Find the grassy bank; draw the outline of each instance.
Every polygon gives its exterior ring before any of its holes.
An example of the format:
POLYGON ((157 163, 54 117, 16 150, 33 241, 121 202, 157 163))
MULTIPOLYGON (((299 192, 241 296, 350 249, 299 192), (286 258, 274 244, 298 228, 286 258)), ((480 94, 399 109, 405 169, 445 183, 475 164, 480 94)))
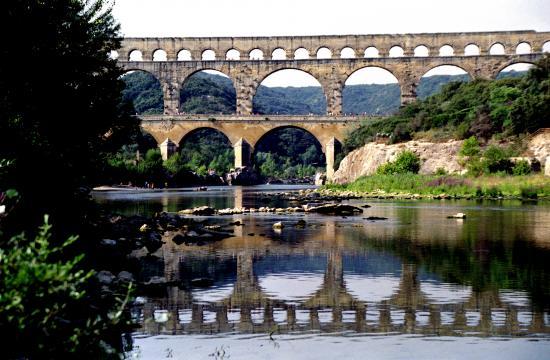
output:
POLYGON ((541 199, 550 199, 550 178, 539 174, 523 176, 493 176, 467 177, 451 175, 424 175, 408 173, 404 174, 364 176, 349 184, 342 185, 330 184, 323 187, 320 191, 328 193, 337 193, 352 192, 359 196, 372 197, 396 197, 457 198, 502 198, 541 199))

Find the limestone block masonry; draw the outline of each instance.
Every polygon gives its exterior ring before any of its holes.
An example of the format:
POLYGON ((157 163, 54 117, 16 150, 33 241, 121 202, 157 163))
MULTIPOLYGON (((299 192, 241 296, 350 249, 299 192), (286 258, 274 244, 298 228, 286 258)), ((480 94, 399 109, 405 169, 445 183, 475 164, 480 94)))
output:
MULTIPOLYGON (((118 55, 118 64, 128 71, 139 70, 151 73, 159 80, 163 91, 165 117, 155 118, 142 117, 144 131, 150 131, 160 144, 165 143, 163 155, 168 156, 174 148, 170 143, 178 144, 188 131, 202 127, 214 127, 225 133, 235 147, 238 141, 251 146, 235 162, 243 165, 248 161, 257 140, 268 131, 273 130, 275 124, 252 114, 254 96, 263 79, 275 72, 284 69, 296 69, 304 71, 316 78, 322 86, 327 103, 326 116, 302 118, 298 123, 292 116, 277 119, 278 127, 295 126, 302 127, 316 136, 325 150, 337 149, 339 146, 328 145, 330 141, 343 142, 347 130, 361 119, 357 117, 342 121, 342 93, 346 79, 356 71, 366 67, 380 67, 392 73, 398 81, 401 91, 401 103, 406 104, 416 99, 416 89, 422 76, 435 67, 443 65, 453 65, 462 68, 472 78, 494 79, 501 70, 514 63, 534 63, 542 56, 543 49, 550 49, 550 32, 520 31, 497 32, 441 33, 320 36, 155 38, 124 38, 120 49, 114 49, 118 55), (190 117, 179 114, 180 102, 179 98, 180 90, 185 80, 195 73, 203 70, 216 70, 228 76, 233 82, 236 92, 236 117, 242 117, 241 125, 236 125, 239 119, 213 125, 206 126, 202 116, 190 117), (328 49, 333 57, 326 59, 316 59, 317 52, 323 48, 328 49), (420 46, 427 47, 428 56, 415 56, 415 50, 420 46), (344 49, 356 56, 351 58, 340 58, 344 49), (495 45, 503 46, 503 53, 496 55, 493 50, 495 45), (530 52, 518 54, 520 45, 530 48, 530 52), (307 54, 306 58, 296 58, 297 50, 307 54), (473 49, 473 53, 466 53, 466 48, 473 49), (451 53, 442 50, 451 48, 451 53)), ((333 171, 327 163, 327 174, 330 180, 333 171)))

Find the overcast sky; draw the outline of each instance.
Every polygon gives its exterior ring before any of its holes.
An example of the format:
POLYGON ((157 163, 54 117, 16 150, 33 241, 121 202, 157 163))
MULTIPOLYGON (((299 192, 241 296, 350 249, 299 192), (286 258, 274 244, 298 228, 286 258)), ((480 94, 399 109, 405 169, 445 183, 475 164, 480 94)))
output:
MULTIPOLYGON (((289 35, 402 33, 513 30, 527 30, 550 31, 550 0, 343 0, 279 0, 275 1, 251 0, 115 0, 114 15, 120 21, 123 35, 128 36, 160 37, 197 36, 260 36, 289 35)), ((276 81, 272 86, 281 84, 276 81)))

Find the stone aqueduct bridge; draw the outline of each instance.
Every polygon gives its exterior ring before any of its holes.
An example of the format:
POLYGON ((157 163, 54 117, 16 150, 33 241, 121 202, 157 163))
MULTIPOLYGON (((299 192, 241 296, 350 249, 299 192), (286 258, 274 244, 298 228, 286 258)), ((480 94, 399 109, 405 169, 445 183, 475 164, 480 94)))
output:
POLYGON ((342 116, 342 91, 347 78, 356 71, 366 67, 378 67, 388 70, 397 78, 401 91, 401 103, 406 104, 416 99, 416 88, 422 76, 437 66, 452 65, 462 68, 473 78, 495 78, 503 68, 516 63, 534 63, 542 54, 543 48, 550 44, 550 32, 515 31, 507 32, 445 33, 423 34, 267 37, 157 38, 125 38, 117 52, 120 65, 129 71, 140 70, 153 74, 160 82, 164 98, 164 116, 142 117, 142 128, 153 135, 160 145, 166 159, 188 132, 201 127, 214 128, 223 132, 231 141, 236 151, 235 166, 248 165, 256 143, 263 134, 278 127, 295 126, 311 132, 320 141, 327 158, 327 177, 331 176, 336 146, 345 136, 347 130, 360 119, 342 116), (253 116, 253 98, 261 82, 272 73, 285 69, 295 69, 305 71, 317 79, 323 88, 327 105, 327 116, 311 117, 279 117, 253 116), (236 92, 236 116, 191 116, 179 114, 180 90, 187 78, 200 70, 216 70, 228 76, 233 82, 236 92), (322 47, 331 52, 331 58, 319 59, 315 56, 322 47), (427 52, 427 56, 415 56, 415 50, 422 45, 427 52), (520 44, 531 51, 518 55, 516 50, 520 44), (496 45, 504 50, 499 56, 492 53, 496 45), (141 61, 130 61, 137 52, 141 52, 141 61), (167 56, 160 61, 155 61, 160 53, 167 56), (439 56, 442 48, 447 49, 446 56, 439 56), (465 52, 467 47, 474 50, 474 55, 465 52), (299 53, 306 57, 297 59, 299 53))

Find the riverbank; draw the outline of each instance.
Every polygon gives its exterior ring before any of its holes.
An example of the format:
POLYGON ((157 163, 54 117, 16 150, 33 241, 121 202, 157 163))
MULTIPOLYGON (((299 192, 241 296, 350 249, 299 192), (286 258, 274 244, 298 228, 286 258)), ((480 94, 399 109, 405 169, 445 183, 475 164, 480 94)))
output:
POLYGON ((355 181, 348 184, 328 184, 318 190, 320 196, 334 196, 376 198, 430 199, 509 199, 550 200, 550 178, 540 175, 518 176, 484 176, 473 178, 456 175, 427 175, 415 174, 381 175, 374 175, 361 177, 355 181))

